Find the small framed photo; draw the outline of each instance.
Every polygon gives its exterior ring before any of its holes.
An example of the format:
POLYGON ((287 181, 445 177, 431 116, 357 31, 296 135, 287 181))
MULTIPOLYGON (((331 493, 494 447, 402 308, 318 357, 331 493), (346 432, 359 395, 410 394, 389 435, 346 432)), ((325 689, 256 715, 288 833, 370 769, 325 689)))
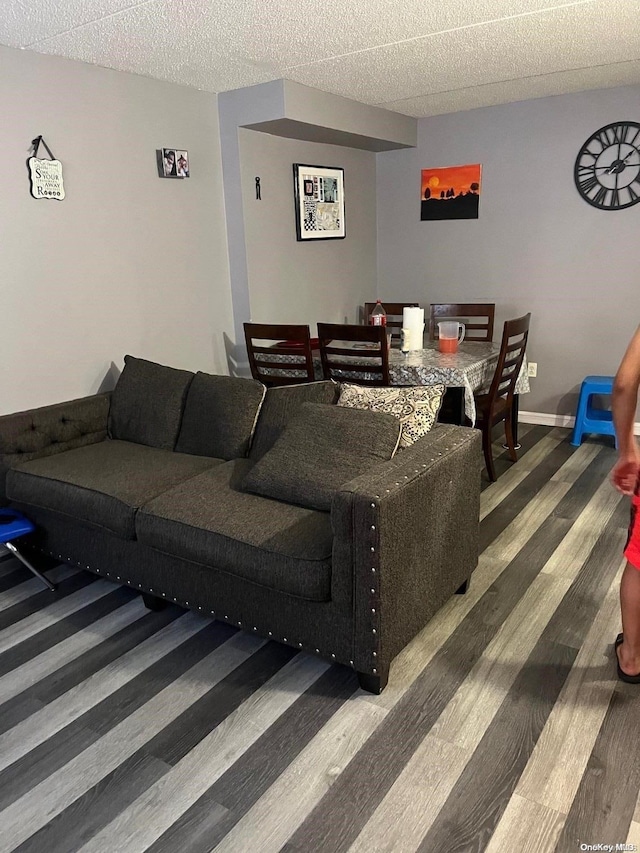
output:
POLYGON ((156 149, 156 153, 159 177, 166 178, 186 178, 190 176, 189 159, 188 151, 182 149, 168 148, 156 149))
POLYGON ((189 162, 188 151, 182 150, 176 150, 176 162, 177 176, 181 178, 187 178, 190 176, 189 171, 189 162))
POLYGON ((340 168, 314 166, 299 164, 293 164, 296 229, 297 241, 336 239, 343 239, 346 235, 345 223, 344 170, 340 168))

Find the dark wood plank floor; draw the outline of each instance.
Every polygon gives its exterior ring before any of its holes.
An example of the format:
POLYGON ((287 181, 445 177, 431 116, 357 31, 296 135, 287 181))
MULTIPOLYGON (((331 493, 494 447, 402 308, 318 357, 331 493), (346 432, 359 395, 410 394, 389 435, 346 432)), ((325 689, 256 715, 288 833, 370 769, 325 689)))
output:
POLYGON ((520 460, 513 466, 496 442, 498 482, 483 482, 480 561, 467 595, 454 597, 394 662, 388 688, 378 697, 359 691, 354 672, 173 607, 159 613, 147 612, 134 592, 61 566, 58 592, 43 591, 11 557, 0 565, 0 851, 111 853, 268 853, 369 853, 373 851, 573 853, 585 845, 640 845, 640 747, 635 731, 640 714, 640 688, 617 682, 611 643, 619 629, 618 591, 629 504, 612 490, 607 478, 616 456, 610 439, 595 439, 573 449, 566 429, 522 425, 520 460))

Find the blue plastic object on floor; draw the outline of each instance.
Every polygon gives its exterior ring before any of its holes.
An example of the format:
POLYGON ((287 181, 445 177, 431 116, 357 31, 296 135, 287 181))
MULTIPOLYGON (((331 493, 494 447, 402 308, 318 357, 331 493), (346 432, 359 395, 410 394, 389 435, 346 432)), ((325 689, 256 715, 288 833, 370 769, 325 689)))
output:
POLYGON ((19 512, 9 508, 0 508, 0 541, 13 555, 51 590, 55 590, 55 585, 31 564, 27 558, 19 551, 13 540, 30 533, 35 530, 34 524, 19 512))
POLYGON ((4 544, 10 542, 14 539, 32 532, 36 529, 32 523, 20 513, 7 508, 0 508, 0 544, 4 544))
POLYGON ((580 446, 584 435, 589 433, 614 436, 616 449, 618 445, 611 411, 603 409, 595 408, 591 405, 591 399, 593 395, 612 395, 614 376, 597 376, 593 375, 585 377, 581 386, 571 442, 572 446, 580 446))

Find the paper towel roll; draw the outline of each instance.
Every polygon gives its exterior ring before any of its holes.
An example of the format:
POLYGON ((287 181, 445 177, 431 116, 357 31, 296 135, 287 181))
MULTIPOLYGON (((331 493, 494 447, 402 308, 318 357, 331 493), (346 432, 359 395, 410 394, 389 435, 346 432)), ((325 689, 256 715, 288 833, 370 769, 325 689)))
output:
POLYGON ((415 329, 419 328, 423 329, 425 321, 424 316, 424 309, 419 307, 405 307, 403 310, 403 319, 402 328, 409 329, 415 329))
POLYGON ((403 327, 401 330, 401 349, 403 352, 414 351, 423 349, 423 343, 424 323, 421 325, 407 328, 403 327))

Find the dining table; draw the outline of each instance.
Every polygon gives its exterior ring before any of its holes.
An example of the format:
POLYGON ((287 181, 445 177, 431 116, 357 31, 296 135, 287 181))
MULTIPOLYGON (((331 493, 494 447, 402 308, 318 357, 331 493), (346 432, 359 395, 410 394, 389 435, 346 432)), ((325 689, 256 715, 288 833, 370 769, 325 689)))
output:
MULTIPOLYGON (((466 418, 475 426, 476 412, 474 393, 489 389, 497 365, 501 344, 494 342, 480 342, 464 341, 458 345, 457 353, 441 353, 438 348, 438 341, 425 341, 422 349, 405 353, 392 348, 389 354, 389 365, 391 384, 406 386, 444 383, 450 399, 455 401, 453 408, 456 413, 456 423, 464 424, 466 418)), ((514 402, 517 416, 518 396, 530 391, 527 363, 524 359, 516 384, 514 402)))
MULTIPOLYGON (((488 390, 496 368, 500 351, 500 342, 484 342, 462 341, 456 353, 443 353, 439 351, 438 342, 429 340, 425 337, 423 348, 405 353, 393 347, 389 351, 389 366, 390 382, 392 386, 413 386, 443 384, 446 389, 447 409, 452 415, 451 422, 462 425, 469 423, 474 427, 476 419, 475 392, 488 390)), ((516 444, 519 395, 530 391, 527 364, 525 356, 516 384, 512 414, 512 425, 516 444)), ((369 344, 354 344, 354 361, 360 364, 366 364, 366 350, 369 344)), ((314 371, 317 379, 323 379, 322 366, 319 351, 313 350, 314 371)), ((343 381, 359 381, 367 374, 355 373, 351 375, 345 370, 343 381)), ((284 360, 295 360, 296 356, 279 356, 284 360)))
MULTIPOLYGON (((453 415, 452 422, 463 425, 469 421, 474 427, 476 419, 475 392, 488 390, 494 375, 500 351, 500 344, 495 342, 481 342, 463 341, 458 346, 458 351, 454 353, 439 352, 438 341, 424 340, 423 348, 405 353, 395 348, 389 349, 389 372, 391 386, 413 386, 443 384, 446 389, 448 409, 453 415)), ((526 358, 523 362, 516 384, 514 402, 515 416, 513 420, 517 422, 518 395, 530 391, 526 358)), ((359 346, 354 344, 354 361, 366 364, 366 344, 359 346)), ((319 354, 317 362, 314 353, 314 369, 319 379, 322 375, 319 354)), ((349 375, 345 370, 344 379, 357 381, 358 374, 349 375)))

